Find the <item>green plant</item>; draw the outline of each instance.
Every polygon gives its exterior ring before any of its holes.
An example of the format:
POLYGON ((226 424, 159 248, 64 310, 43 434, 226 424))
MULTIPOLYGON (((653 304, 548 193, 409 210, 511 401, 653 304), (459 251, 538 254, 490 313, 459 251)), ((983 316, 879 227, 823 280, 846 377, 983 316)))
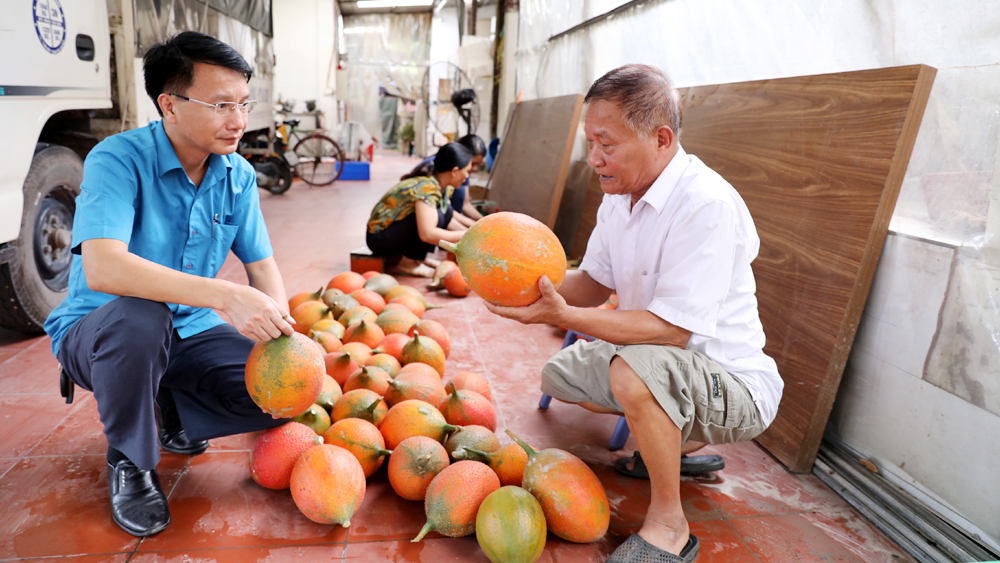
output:
POLYGON ((402 126, 399 135, 400 140, 405 141, 412 142, 415 138, 415 134, 414 129, 412 123, 407 123, 402 126))

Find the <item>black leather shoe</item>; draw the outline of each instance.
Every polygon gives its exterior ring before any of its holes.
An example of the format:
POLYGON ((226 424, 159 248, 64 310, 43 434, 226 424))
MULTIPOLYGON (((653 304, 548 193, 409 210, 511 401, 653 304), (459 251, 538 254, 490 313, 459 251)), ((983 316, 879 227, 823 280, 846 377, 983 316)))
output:
POLYGON ((210 445, 207 440, 192 441, 187 437, 183 428, 179 428, 172 430, 160 428, 158 432, 159 441, 162 447, 166 450, 173 453, 192 455, 197 455, 204 452, 210 445))
POLYGON ((155 469, 146 471, 140 470, 128 459, 118 461, 115 465, 108 463, 108 476, 113 520, 123 529, 134 536, 143 537, 159 533, 170 525, 170 516, 167 498, 162 489, 155 469))
POLYGON ((158 427, 158 438, 162 447, 169 452, 188 455, 197 455, 204 452, 209 446, 209 442, 205 440, 193 441, 188 438, 182 426, 176 406, 170 394, 169 390, 161 389, 158 395, 156 403, 156 411, 158 427))

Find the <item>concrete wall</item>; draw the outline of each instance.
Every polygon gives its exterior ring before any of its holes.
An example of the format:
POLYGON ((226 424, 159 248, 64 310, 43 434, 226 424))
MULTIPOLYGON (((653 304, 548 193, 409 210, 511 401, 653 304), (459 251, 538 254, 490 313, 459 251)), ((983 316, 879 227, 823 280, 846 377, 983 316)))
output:
POLYGON ((336 71, 335 48, 337 11, 336 0, 281 0, 272 3, 274 32, 273 43, 276 61, 274 73, 274 98, 293 99, 297 102, 295 112, 305 112, 305 100, 316 100, 318 108, 325 113, 327 129, 336 129, 336 71))

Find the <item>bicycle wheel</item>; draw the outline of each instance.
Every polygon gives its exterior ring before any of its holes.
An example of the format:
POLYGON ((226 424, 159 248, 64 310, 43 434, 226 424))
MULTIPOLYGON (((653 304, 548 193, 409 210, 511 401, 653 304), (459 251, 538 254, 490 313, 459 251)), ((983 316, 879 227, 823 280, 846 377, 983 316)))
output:
POLYGON ((298 162, 295 166, 295 170, 301 179, 312 186, 322 186, 332 184, 339 176, 344 158, 342 150, 337 143, 325 135, 318 133, 314 133, 309 136, 300 140, 293 149, 298 158, 298 162))

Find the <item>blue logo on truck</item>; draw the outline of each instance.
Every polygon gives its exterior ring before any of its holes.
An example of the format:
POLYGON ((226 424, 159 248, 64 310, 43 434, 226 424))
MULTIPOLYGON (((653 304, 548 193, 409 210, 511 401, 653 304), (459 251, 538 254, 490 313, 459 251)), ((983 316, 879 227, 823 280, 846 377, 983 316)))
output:
POLYGON ((66 30, 66 21, 59 0, 33 0, 33 10, 34 24, 37 35, 43 47, 51 54, 56 54, 61 50, 65 42, 66 30))

